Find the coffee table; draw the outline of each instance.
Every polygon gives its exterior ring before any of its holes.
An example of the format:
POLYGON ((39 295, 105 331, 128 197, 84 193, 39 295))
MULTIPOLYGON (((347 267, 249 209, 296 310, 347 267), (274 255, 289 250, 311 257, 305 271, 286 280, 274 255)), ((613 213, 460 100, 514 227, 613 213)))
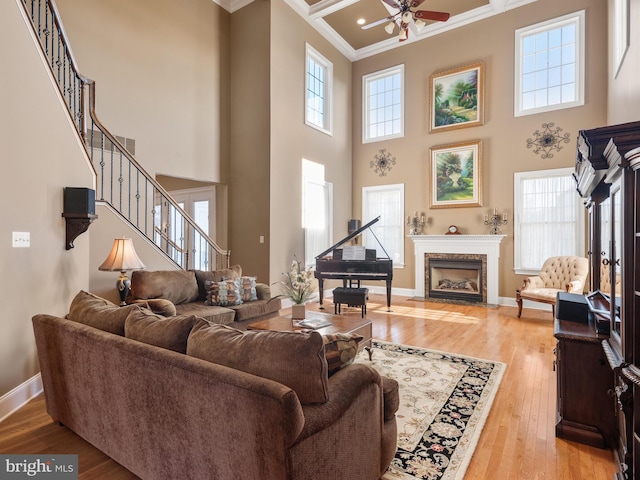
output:
MULTIPOLYGON (((305 320, 328 320, 332 325, 316 329, 314 329, 322 335, 326 335, 340 333, 348 334, 353 333, 360 335, 364 338, 359 344, 359 351, 364 349, 368 352, 370 361, 372 356, 372 323, 365 318, 355 317, 350 317, 314 311, 307 311, 305 320)), ((248 325, 246 329, 253 330, 292 331, 311 331, 311 329, 298 326, 298 321, 292 319, 290 315, 285 315, 264 320, 248 325)))

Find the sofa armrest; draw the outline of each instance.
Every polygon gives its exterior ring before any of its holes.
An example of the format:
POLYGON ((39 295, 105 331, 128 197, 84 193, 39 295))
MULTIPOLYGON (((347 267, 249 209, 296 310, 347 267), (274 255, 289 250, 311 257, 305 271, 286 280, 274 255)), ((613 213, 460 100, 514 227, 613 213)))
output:
POLYGON ((259 301, 260 300, 269 300, 271 297, 271 290, 269 285, 261 283, 256 283, 256 293, 259 301))
POLYGON ((522 290, 525 290, 531 288, 544 288, 544 281, 538 276, 532 276, 524 279, 522 290))
POLYGON ((565 288, 566 292, 573 293, 582 293, 583 291, 584 282, 581 280, 575 280, 568 282, 565 286, 565 288))
POLYGON ((382 378, 376 370, 366 365, 360 364, 351 364, 329 377, 328 386, 328 401, 322 404, 302 405, 305 419, 305 425, 299 437, 298 442, 320 431, 337 422, 363 391, 373 384, 378 385, 382 396, 382 378))
POLYGON ((169 300, 163 299, 148 299, 144 300, 136 299, 134 300, 129 300, 129 304, 136 304, 141 306, 150 310, 154 313, 167 317, 175 316, 177 314, 175 305, 169 300))

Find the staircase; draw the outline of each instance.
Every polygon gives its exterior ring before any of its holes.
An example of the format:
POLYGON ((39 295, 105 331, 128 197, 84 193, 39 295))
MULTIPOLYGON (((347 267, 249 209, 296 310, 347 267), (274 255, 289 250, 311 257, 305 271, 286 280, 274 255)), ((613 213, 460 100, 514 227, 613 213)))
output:
POLYGON ((124 219, 178 266, 184 269, 213 270, 230 267, 230 251, 221 249, 174 200, 168 192, 144 170, 134 157, 100 122, 95 112, 95 82, 81 75, 74 58, 59 15, 53 0, 20 0, 36 34, 48 64, 64 99, 73 123, 91 161, 96 175, 96 200, 107 203, 124 219))

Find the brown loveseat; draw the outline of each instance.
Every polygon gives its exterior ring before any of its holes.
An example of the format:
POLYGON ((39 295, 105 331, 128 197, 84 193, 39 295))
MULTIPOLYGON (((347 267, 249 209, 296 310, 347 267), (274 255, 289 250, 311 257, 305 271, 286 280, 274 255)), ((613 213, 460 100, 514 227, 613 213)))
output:
POLYGON ((241 265, 236 265, 230 268, 216 271, 186 270, 147 271, 141 270, 132 272, 130 296, 126 299, 128 303, 143 303, 155 312, 165 316, 182 315, 196 315, 212 323, 230 325, 236 328, 245 329, 247 324, 262 320, 277 315, 281 307, 281 299, 271 297, 270 287, 266 284, 256 283, 253 277, 243 276, 241 265), (210 299, 211 283, 219 283, 229 279, 236 280, 242 279, 252 283, 254 296, 252 300, 247 299, 238 305, 212 305, 210 299))
POLYGON ((214 479, 218 480, 293 479, 371 480, 380 478, 394 456, 396 445, 397 382, 382 377, 372 368, 361 363, 346 365, 329 377, 322 338, 317 332, 308 333, 241 331, 223 325, 213 325, 192 315, 165 318, 135 304, 120 308, 86 292, 80 292, 73 302, 67 319, 41 314, 32 318, 48 414, 142 479, 214 479))

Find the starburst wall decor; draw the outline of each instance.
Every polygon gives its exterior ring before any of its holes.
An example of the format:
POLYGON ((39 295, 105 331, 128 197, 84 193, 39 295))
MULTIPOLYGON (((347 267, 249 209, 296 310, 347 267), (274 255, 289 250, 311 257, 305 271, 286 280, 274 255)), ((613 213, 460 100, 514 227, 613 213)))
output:
POLYGON ((391 170, 392 166, 396 164, 396 160, 384 147, 374 156, 374 160, 370 161, 370 168, 373 168, 375 172, 379 174, 379 176, 386 176, 387 172, 391 170))
POLYGON ((553 122, 542 124, 543 131, 537 130, 534 133, 535 139, 527 138, 527 148, 534 148, 533 153, 540 154, 542 159, 553 158, 552 150, 555 151, 560 151, 562 148, 561 143, 569 143, 570 139, 570 134, 566 133, 562 135, 560 133, 563 129, 555 126, 553 122))

